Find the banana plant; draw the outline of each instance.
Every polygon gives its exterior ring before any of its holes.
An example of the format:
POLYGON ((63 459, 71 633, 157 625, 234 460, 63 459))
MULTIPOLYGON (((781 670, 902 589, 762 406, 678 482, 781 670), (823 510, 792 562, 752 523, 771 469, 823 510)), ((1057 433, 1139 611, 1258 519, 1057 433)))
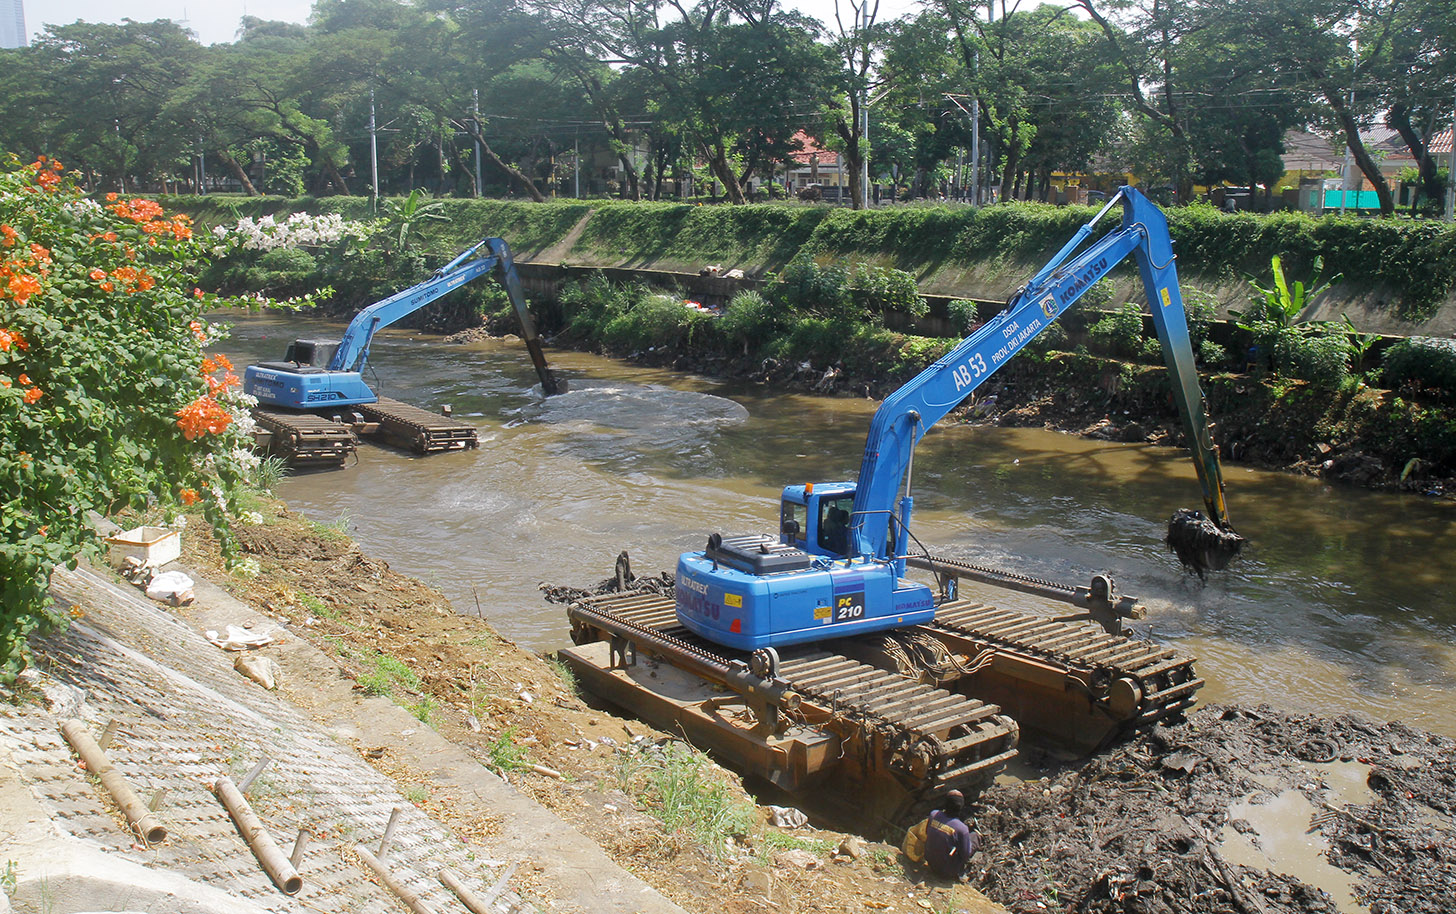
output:
POLYGON ((1313 274, 1308 287, 1298 280, 1291 285, 1286 280, 1280 255, 1274 255, 1271 259, 1273 285, 1266 288, 1250 277, 1249 284, 1258 294, 1253 297, 1255 307, 1242 312, 1230 310, 1233 316, 1240 319, 1239 328, 1254 331, 1253 322, 1271 322, 1281 329, 1287 329, 1299 322, 1298 317, 1314 299, 1343 279, 1342 273, 1321 281, 1323 258, 1317 255, 1313 263, 1313 274), (1248 323, 1242 322, 1247 317, 1248 323))
POLYGON ((422 222, 448 222, 451 218, 443 212, 444 204, 437 200, 429 200, 424 192, 418 188, 411 191, 408 197, 401 200, 389 199, 384 200, 385 220, 385 231, 394 243, 394 252, 405 253, 411 238, 422 232, 422 222))

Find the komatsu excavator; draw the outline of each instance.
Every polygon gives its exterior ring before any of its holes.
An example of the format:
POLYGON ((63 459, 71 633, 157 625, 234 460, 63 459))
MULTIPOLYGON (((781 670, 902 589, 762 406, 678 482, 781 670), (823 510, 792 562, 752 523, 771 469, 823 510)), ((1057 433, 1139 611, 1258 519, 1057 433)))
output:
POLYGON ((422 282, 362 309, 351 321, 340 340, 300 339, 290 344, 284 359, 246 366, 243 390, 259 400, 254 414, 261 446, 296 465, 342 464, 356 451, 357 435, 375 435, 421 454, 476 448, 478 435, 473 425, 457 422, 402 402, 377 396, 361 378, 374 334, 480 276, 493 272, 498 276, 517 315, 522 336, 547 396, 566 392, 566 382, 556 378, 547 364, 508 245, 502 238, 487 238, 471 247, 422 282))
MULTIPOLYGON (((1006 309, 886 399, 873 417, 857 482, 794 484, 783 489, 779 536, 711 536, 706 549, 681 555, 676 575, 677 613, 682 625, 715 643, 750 651, 927 623, 937 615, 931 587, 905 579, 913 500, 909 492, 913 450, 921 438, 1128 255, 1137 262, 1170 374, 1173 394, 1191 446, 1216 548, 1194 548, 1189 557, 1200 570, 1223 567, 1244 543, 1228 521, 1218 457, 1204 412, 1166 218, 1135 188, 1124 187, 1010 301, 1006 309), (1121 201, 1124 223, 1073 257, 1105 213, 1121 201)), ((1169 529, 1175 550, 1191 528, 1181 511, 1169 529)))
POLYGON ((522 335, 547 395, 565 391, 546 363, 508 245, 502 238, 487 238, 468 249, 423 282, 366 307, 353 318, 340 340, 298 340, 291 344, 282 362, 262 362, 245 368, 244 390, 265 406, 299 410, 313 410, 373 403, 379 399, 363 380, 361 372, 368 359, 370 343, 378 331, 406 317, 457 288, 491 271, 497 272, 520 322, 522 335), (483 256, 474 256, 482 248, 487 248, 483 256))
POLYGON ((568 607, 574 646, 559 653, 587 689, 790 791, 826 787, 817 795, 846 799, 854 816, 899 821, 949 789, 980 790, 1015 756, 1022 734, 1032 734, 1044 749, 1080 756, 1125 732, 1175 717, 1190 707, 1201 684, 1186 653, 1129 636, 1121 620, 1143 616, 1142 604, 1118 593, 1106 574, 1075 587, 910 551, 912 455, 917 441, 1127 256, 1138 264, 1202 488, 1207 516, 1186 509, 1175 516, 1168 537, 1183 561, 1204 570, 1223 567, 1244 544, 1229 522, 1219 464, 1202 403, 1165 216, 1138 191, 1125 186, 1010 301, 1005 310, 884 401, 872 421, 858 480, 786 486, 776 535, 709 537, 707 548, 680 556, 671 594, 626 588, 625 552, 619 559, 618 591, 580 599, 568 607), (1061 615, 999 607, 956 593, 961 581, 1013 590, 1077 608, 1061 615), (1083 247, 1104 215, 1120 202, 1123 224, 1083 247), (936 588, 906 579, 911 566, 935 573, 936 588))

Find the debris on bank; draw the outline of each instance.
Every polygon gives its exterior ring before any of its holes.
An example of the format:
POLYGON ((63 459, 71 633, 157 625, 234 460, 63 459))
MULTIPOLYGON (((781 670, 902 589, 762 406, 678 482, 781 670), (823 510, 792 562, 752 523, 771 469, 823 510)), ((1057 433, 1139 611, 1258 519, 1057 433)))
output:
POLYGON ((1062 768, 1042 780, 994 786, 980 798, 977 813, 983 840, 978 887, 1016 913, 1056 909, 1086 912, 1275 913, 1356 911, 1351 902, 1374 914, 1431 914, 1452 910, 1456 888, 1456 741, 1395 723, 1376 723, 1348 715, 1331 719, 1283 713, 1267 707, 1208 706, 1177 726, 1158 728, 1078 766, 1062 768), (1332 866, 1348 877, 1348 886, 1310 886, 1285 873, 1301 861, 1255 821, 1276 806, 1319 855, 1306 863, 1332 866), (1233 861, 1237 848, 1250 848, 1270 865, 1258 868, 1233 861))
MULTIPOLYGON (((1091 759, 1047 769, 1042 779, 1004 780, 985 791, 971 807, 982 842, 972 882, 990 899, 1019 914, 1072 911, 1094 914, 1354 914, 1434 914, 1456 910, 1456 741, 1396 723, 1379 723, 1351 715, 1328 718, 1214 704, 1198 710, 1182 723, 1154 728, 1091 759)), ((628 589, 664 594, 673 586, 669 575, 634 579, 627 572, 588 589, 542 584, 548 600, 559 603, 628 589)))

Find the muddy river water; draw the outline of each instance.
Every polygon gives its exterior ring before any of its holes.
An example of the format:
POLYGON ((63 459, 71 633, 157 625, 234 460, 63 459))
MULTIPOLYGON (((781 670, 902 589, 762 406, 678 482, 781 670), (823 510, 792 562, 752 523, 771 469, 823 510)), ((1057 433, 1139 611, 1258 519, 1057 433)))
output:
MULTIPOLYGON (((567 395, 544 399, 520 343, 441 344, 438 339, 388 331, 376 337, 366 378, 376 392, 432 409, 444 403, 479 428, 480 450, 422 458, 373 445, 361 446, 357 466, 290 476, 278 494, 315 521, 343 524, 368 553, 443 590, 461 613, 482 612, 504 634, 531 649, 548 650, 569 641, 563 610, 542 600, 538 582, 589 586, 607 577, 620 550, 629 550, 638 573, 670 570, 679 552, 701 548, 709 533, 771 532, 776 526, 778 490, 785 484, 853 478, 875 402, 789 394, 641 367, 585 354, 547 350, 552 366, 572 384, 567 395)), ((1455 504, 1350 488, 1235 465, 1226 467, 1231 516, 1251 545, 1243 559, 1204 583, 1182 572, 1162 542, 1167 519, 1177 507, 1200 507, 1199 490, 1188 456, 1172 449, 1098 442, 1041 430, 941 426, 921 443, 914 462, 915 533, 932 551, 1075 584, 1103 570, 1149 607, 1138 631, 1193 653, 1206 683, 1201 698, 1331 714, 1354 710, 1456 736, 1455 504)), ((338 335, 340 327, 291 319, 244 317, 223 347, 238 365, 280 357, 291 337, 338 335)), ((1037 606, 1035 598, 996 592, 1001 605, 1037 606)))

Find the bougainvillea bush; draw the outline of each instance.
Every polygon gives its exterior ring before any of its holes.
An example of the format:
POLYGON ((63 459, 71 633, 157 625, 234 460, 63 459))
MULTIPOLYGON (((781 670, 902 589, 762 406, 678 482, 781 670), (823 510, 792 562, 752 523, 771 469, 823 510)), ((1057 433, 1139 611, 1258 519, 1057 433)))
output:
POLYGON ((63 620, 47 599, 50 570, 98 548, 89 513, 198 503, 225 538, 234 492, 251 468, 248 405, 225 358, 203 352, 215 329, 201 315, 214 301, 193 285, 207 251, 185 215, 169 216, 153 200, 120 198, 88 199, 75 187, 59 162, 42 158, 27 166, 0 159, 0 681, 12 678, 24 665, 29 634, 63 620))

